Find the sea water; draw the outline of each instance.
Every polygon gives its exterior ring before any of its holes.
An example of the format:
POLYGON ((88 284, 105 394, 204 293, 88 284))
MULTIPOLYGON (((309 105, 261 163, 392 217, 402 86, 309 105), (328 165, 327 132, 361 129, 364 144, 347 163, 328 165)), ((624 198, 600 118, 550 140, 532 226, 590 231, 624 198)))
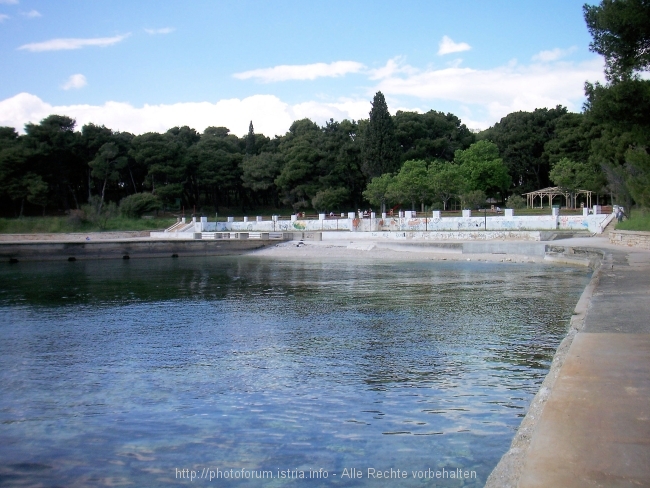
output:
POLYGON ((590 276, 586 269, 536 264, 456 262, 284 261, 252 257, 196 258, 3 264, 0 268, 0 486, 477 486, 481 486, 508 446, 546 372, 554 351, 566 332, 571 313, 590 276))

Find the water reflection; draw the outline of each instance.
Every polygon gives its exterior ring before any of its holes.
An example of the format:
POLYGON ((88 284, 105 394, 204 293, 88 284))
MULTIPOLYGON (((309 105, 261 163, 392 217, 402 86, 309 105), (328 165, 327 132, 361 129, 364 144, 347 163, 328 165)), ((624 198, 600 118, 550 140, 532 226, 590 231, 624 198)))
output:
MULTIPOLYGON (((0 268, 0 460, 0 484, 101 485, 130 482, 140 486, 179 485, 174 468, 325 469, 340 476, 344 467, 419 469, 442 467, 477 470, 478 479, 462 486, 481 486, 508 444, 565 331, 570 314, 589 277, 584 270, 528 265, 473 263, 278 263, 248 257, 58 263, 25 263, 0 268)), ((326 480, 310 480, 309 486, 334 486, 333 476, 326 480)), ((345 480, 343 486, 364 486, 369 480, 345 480)), ((260 482, 240 481, 234 485, 260 486, 260 482)), ((406 479, 400 485, 420 484, 418 480, 406 479)))

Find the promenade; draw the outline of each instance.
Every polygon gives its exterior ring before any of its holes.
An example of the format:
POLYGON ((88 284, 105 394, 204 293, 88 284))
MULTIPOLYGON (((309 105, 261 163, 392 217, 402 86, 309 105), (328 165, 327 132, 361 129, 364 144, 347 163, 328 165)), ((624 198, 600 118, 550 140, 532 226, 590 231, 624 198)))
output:
POLYGON ((531 488, 536 487, 626 487, 650 486, 650 251, 610 246, 603 238, 568 240, 562 244, 599 248, 605 252, 605 258, 594 278, 593 288, 588 290, 576 309, 576 314, 585 313, 565 355, 558 353, 561 366, 549 373, 552 386, 546 393, 542 388, 534 400, 528 415, 521 426, 530 431, 518 433, 519 439, 492 474, 487 486, 531 488))

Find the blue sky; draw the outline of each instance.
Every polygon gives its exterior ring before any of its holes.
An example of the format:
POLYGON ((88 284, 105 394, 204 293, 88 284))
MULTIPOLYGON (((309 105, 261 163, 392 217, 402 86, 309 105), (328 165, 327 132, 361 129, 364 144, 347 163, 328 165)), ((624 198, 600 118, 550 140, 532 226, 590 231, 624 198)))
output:
POLYGON ((382 89, 390 109, 453 112, 471 129, 484 129, 511 112, 561 104, 576 112, 582 108, 584 81, 602 80, 603 59, 587 50, 590 39, 582 15, 582 1, 566 0, 378 1, 206 1, 0 0, 0 123, 21 129, 26 122, 36 122, 53 112, 76 117, 79 126, 88 121, 135 133, 166 130, 177 125, 188 125, 202 131, 208 126, 224 126, 243 136, 252 118, 256 131, 270 135, 285 133, 292 121, 306 116, 317 121, 367 118, 373 93, 382 89))

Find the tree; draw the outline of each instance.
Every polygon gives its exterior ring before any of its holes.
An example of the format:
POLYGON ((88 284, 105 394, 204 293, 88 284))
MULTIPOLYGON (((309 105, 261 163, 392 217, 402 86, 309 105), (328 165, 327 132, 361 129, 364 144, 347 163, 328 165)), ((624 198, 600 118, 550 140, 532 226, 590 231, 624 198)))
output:
POLYGON ((426 161, 437 160, 452 160, 456 150, 468 148, 475 140, 475 135, 463 124, 459 118, 450 113, 446 114, 432 110, 423 114, 412 112, 397 111, 394 120, 396 138, 401 149, 401 161, 421 159, 426 161))
POLYGON ((602 168, 607 178, 609 190, 616 201, 630 208, 633 201, 635 192, 630 186, 637 180, 642 181, 647 178, 645 165, 635 164, 641 151, 647 154, 650 147, 650 80, 628 79, 604 86, 598 83, 594 84, 586 83, 587 102, 585 106, 587 119, 599 127, 600 134, 591 142, 589 162, 602 168), (630 155, 633 162, 634 169, 629 165, 630 155))
POLYGON ((461 204, 464 209, 478 209, 484 207, 487 198, 485 192, 481 190, 470 190, 460 195, 461 204))
POLYGON ((366 185, 366 179, 361 170, 360 161, 361 144, 358 135, 360 130, 357 122, 346 120, 336 122, 330 119, 322 129, 319 141, 319 147, 324 157, 320 162, 320 169, 319 186, 324 189, 335 188, 347 188, 347 201, 339 204, 349 203, 353 208, 358 208, 362 199, 362 193, 366 185))
POLYGON ((463 193, 480 190, 493 197, 498 192, 503 198, 510 184, 511 179, 507 169, 499 155, 499 149, 494 143, 484 140, 473 144, 466 150, 458 150, 455 154, 454 162, 460 166, 459 170, 463 178, 463 193))
POLYGON ((158 195, 165 203, 172 203, 177 198, 183 198, 183 178, 184 174, 183 161, 184 151, 180 144, 168 135, 150 132, 134 137, 131 143, 129 154, 136 162, 140 166, 147 168, 146 185, 153 193, 158 195))
POLYGON ((141 217, 144 213, 160 210, 162 207, 162 203, 158 197, 150 193, 137 193, 126 197, 121 200, 119 206, 119 212, 124 216, 131 218, 141 217))
POLYGON ((251 119, 249 126, 249 129, 246 138, 246 147, 245 151, 247 155, 252 155, 256 154, 255 139, 255 134, 253 124, 251 119))
POLYGON ((309 119, 303 119, 293 123, 280 146, 280 151, 285 162, 275 182, 281 194, 284 203, 292 206, 295 210, 308 207, 320 188, 319 177, 323 175, 323 162, 325 155, 320 149, 320 145, 322 133, 319 127, 309 119))
POLYGON ((631 195, 638 204, 646 208, 650 208, 650 156, 647 151, 647 148, 639 148, 629 149, 625 157, 627 162, 626 167, 628 173, 627 182, 627 187, 631 195))
POLYGON ((413 160, 405 162, 393 181, 390 194, 400 203, 407 201, 411 203, 411 209, 415 211, 415 204, 417 201, 421 202, 423 211, 425 201, 430 200, 431 193, 428 178, 426 162, 422 160, 413 160))
POLYGON ((612 82, 628 80, 634 77, 636 72, 650 69, 650 2, 646 0, 602 0, 599 5, 593 5, 584 4, 583 9, 584 17, 589 31, 593 38, 589 49, 605 57, 606 67, 605 72, 608 80, 612 82))
POLYGON ((493 141, 498 147, 499 153, 510 174, 516 193, 522 193, 539 189, 549 186, 548 172, 550 168, 548 156, 545 152, 545 145, 555 137, 555 122, 567 113, 567 108, 559 106, 553 109, 537 109, 532 112, 515 112, 507 115, 491 128, 479 134, 477 139, 493 141))
POLYGON ((242 173, 241 177, 244 187, 262 196, 262 200, 273 204, 278 208, 278 195, 274 182, 280 173, 282 165, 282 160, 281 155, 269 152, 263 152, 258 155, 248 155, 243 158, 241 167, 242 173))
POLYGON ((367 186, 367 188, 363 193, 364 198, 372 205, 380 206, 382 213, 386 212, 386 204, 388 200, 390 192, 390 189, 394 179, 393 175, 389 173, 386 173, 378 177, 373 178, 367 186))
POLYGON ((584 162, 577 162, 567 158, 563 158, 555 164, 549 174, 549 176, 554 183, 571 194, 572 206, 575 207, 576 201, 576 192, 579 190, 601 191, 604 185, 604 180, 600 171, 596 171, 594 167, 588 163, 584 162))
POLYGON ((362 153, 362 169, 365 175, 369 178, 377 177, 385 173, 398 171, 399 165, 400 151, 395 134, 395 128, 382 92, 377 92, 373 100, 368 123, 365 130, 362 153))
POLYGON ((191 203, 198 205, 202 191, 208 196, 208 200, 216 209, 221 205, 229 205, 234 198, 241 195, 242 186, 241 169, 242 155, 240 149, 240 139, 236 136, 229 133, 229 129, 222 127, 210 127, 205 130, 198 143, 189 148, 185 159, 186 187, 189 194, 191 203))
POLYGON ((336 209, 338 211, 343 203, 347 201, 349 197, 349 191, 347 188, 340 187, 336 188, 330 188, 317 192, 315 196, 312 200, 312 204, 313 208, 320 212, 325 212, 328 210, 332 211, 336 209))
POLYGON ((458 196, 462 189, 463 179, 459 166, 450 162, 444 161, 434 161, 430 166, 428 172, 429 183, 433 197, 439 199, 443 204, 443 210, 447 210, 447 204, 451 198, 458 196))
MULTIPOLYGON (((81 135, 79 143, 79 151, 83 159, 86 164, 94 160, 102 146, 107 143, 113 141, 113 131, 108 128, 90 123, 83 126, 81 130, 81 135)), ((92 169, 88 164, 87 169, 87 193, 89 199, 92 191, 92 186, 91 178, 92 169)))
POLYGON ((92 169, 91 175, 103 181, 101 188, 100 200, 98 210, 101 214, 102 207, 104 202, 106 188, 108 181, 117 181, 119 178, 119 170, 126 166, 126 157, 119 155, 119 149, 115 143, 111 142, 102 145, 97 154, 94 160, 88 164, 92 169))
POLYGON ((29 123, 25 125, 26 134, 22 140, 23 145, 28 152, 30 170, 35 174, 40 176, 48 186, 49 190, 48 200, 55 204, 59 204, 66 210, 70 208, 69 196, 72 196, 76 207, 79 208, 81 197, 85 192, 87 181, 87 162, 79 155, 79 144, 80 134, 74 131, 76 121, 68 116, 50 115, 37 124, 29 123))

